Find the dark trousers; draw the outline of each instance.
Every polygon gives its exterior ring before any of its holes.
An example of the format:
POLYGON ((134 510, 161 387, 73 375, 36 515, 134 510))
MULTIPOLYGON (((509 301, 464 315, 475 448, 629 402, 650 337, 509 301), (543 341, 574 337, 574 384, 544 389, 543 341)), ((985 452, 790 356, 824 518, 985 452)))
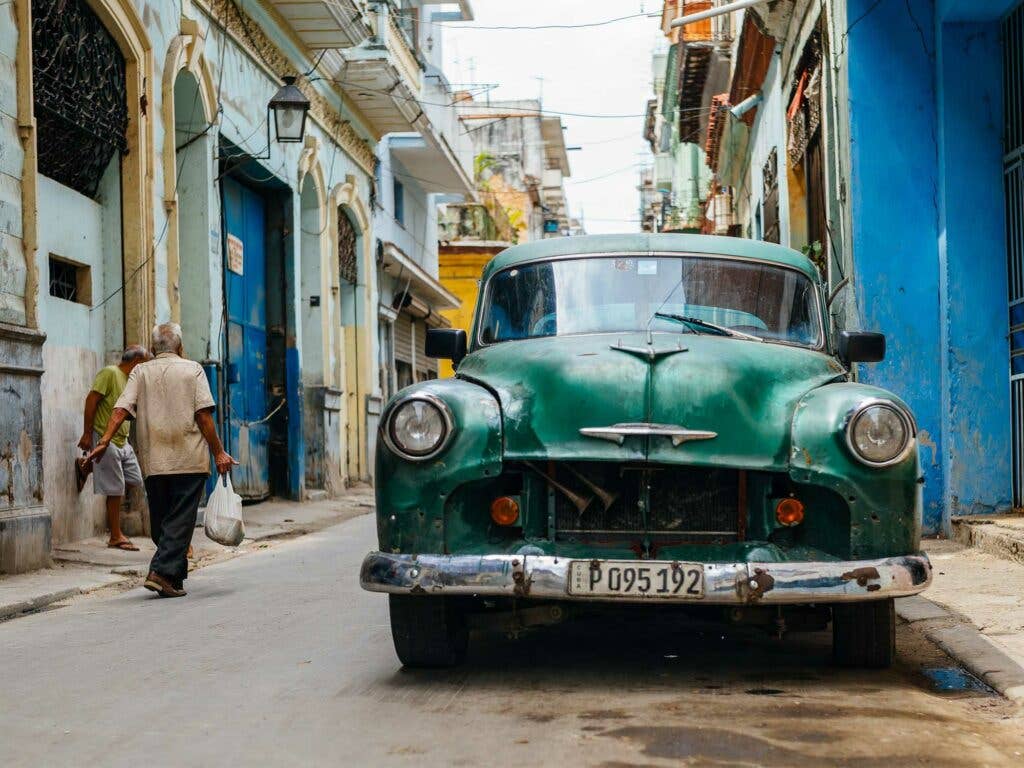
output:
POLYGON ((176 584, 187 578, 187 552, 196 522, 198 509, 208 475, 204 473, 192 474, 152 475, 145 479, 150 518, 151 536, 157 548, 149 569, 176 584))

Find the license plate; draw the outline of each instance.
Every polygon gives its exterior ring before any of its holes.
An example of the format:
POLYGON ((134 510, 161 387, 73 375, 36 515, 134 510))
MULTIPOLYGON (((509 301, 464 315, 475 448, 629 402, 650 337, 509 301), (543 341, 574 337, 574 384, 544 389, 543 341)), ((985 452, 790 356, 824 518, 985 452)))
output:
POLYGON ((704 597, 704 570, 702 564, 642 561, 596 560, 578 560, 570 562, 568 593, 574 595, 583 595, 644 598, 697 599, 704 597))

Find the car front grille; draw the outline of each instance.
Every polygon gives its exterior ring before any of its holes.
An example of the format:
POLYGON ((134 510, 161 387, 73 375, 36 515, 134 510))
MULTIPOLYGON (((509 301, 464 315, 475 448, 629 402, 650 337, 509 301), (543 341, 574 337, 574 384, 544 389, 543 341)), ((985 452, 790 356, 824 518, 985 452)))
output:
POLYGON ((736 541, 742 538, 746 511, 743 502, 744 478, 739 470, 662 465, 620 465, 595 462, 555 462, 542 466, 546 475, 555 480, 555 526, 558 539, 591 539, 604 537, 647 536, 691 541, 718 542, 736 541))

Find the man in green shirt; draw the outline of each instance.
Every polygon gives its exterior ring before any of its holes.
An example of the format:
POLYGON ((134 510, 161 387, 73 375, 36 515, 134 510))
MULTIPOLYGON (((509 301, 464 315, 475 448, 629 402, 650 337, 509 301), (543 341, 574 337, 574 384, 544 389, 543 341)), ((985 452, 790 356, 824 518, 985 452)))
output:
MULTIPOLYGON (((110 534, 107 547, 133 551, 139 549, 122 532, 120 526, 121 504, 127 485, 141 485, 143 480, 137 459, 128 439, 130 425, 125 421, 112 437, 112 449, 93 465, 93 485, 95 494, 106 496, 106 510, 110 534)), ((119 364, 105 367, 96 376, 85 402, 83 432, 77 446, 84 452, 89 452, 106 429, 116 403, 127 383, 128 376, 137 365, 150 359, 150 353, 142 346, 134 345, 125 349, 119 364)))

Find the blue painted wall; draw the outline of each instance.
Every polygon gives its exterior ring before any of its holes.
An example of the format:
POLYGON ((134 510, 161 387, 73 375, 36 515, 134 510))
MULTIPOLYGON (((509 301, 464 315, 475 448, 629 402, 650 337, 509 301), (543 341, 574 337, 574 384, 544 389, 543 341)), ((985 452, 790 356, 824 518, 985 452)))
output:
POLYGON ((994 512, 1011 506, 1011 420, 1009 391, 1007 281, 1003 176, 1002 52, 999 23, 939 23, 938 36, 939 167, 941 183, 939 261, 944 340, 943 349, 944 472, 947 510, 952 515, 994 512))
POLYGON ((931 1, 911 0, 907 3, 885 0, 871 11, 873 0, 848 0, 847 17, 852 20, 866 14, 848 35, 851 162, 850 186, 855 290, 864 329, 886 332, 890 350, 885 362, 860 367, 861 379, 892 390, 907 401, 919 422, 921 457, 925 477, 924 498, 925 530, 936 530, 942 517, 941 365, 939 313, 937 137, 934 62, 921 40, 922 32, 930 43, 934 20, 931 1))
POLYGON ((948 529, 949 514, 995 511, 1008 507, 1010 484, 1010 426, 1008 382, 1005 231, 1003 226, 1001 64, 999 18, 1015 3, 1008 1, 929 0, 848 0, 847 19, 857 20, 846 38, 851 126, 851 197, 854 271, 858 308, 864 327, 883 331, 889 336, 889 356, 882 364, 861 367, 861 379, 891 389, 908 400, 918 420, 924 477, 925 531, 948 529))

